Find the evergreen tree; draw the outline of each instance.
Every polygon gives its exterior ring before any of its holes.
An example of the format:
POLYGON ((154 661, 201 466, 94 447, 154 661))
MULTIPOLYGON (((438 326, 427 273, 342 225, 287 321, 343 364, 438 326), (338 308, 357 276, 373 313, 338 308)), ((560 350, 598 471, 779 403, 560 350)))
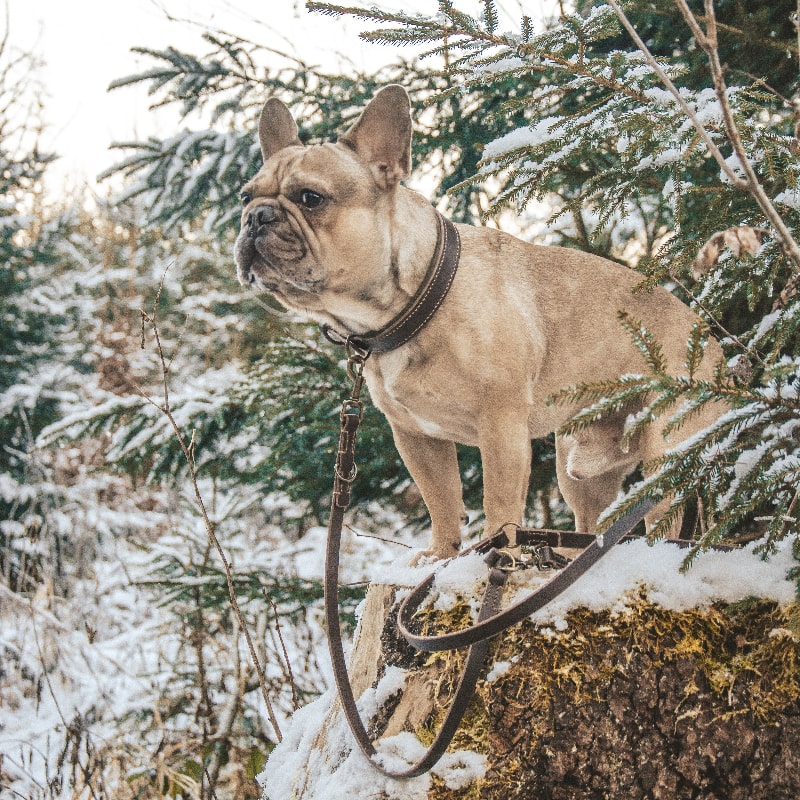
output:
MULTIPOLYGON (((141 212, 133 205, 57 214, 59 236, 53 238, 52 263, 31 262, 39 277, 34 294, 53 316, 52 338, 35 371, 18 373, 18 391, 38 392, 44 375, 59 377, 51 413, 31 431, 36 446, 19 456, 23 479, 17 484, 2 478, 21 514, 23 500, 41 516, 38 541, 5 521, 3 558, 28 569, 2 575, 0 705, 16 709, 0 716, 4 742, 3 779, 21 795, 33 798, 75 795, 126 796, 115 790, 131 786, 142 796, 165 796, 181 789, 198 797, 237 796, 225 764, 241 766, 240 778, 255 797, 254 777, 275 740, 275 731, 265 714, 260 682, 242 640, 242 626, 232 611, 227 577, 198 515, 184 457, 158 404, 164 376, 148 325, 143 349, 142 308, 151 316, 159 282, 158 324, 160 341, 168 358, 175 417, 190 437, 194 423, 201 492, 231 568, 233 591, 262 663, 266 688, 281 718, 323 684, 315 654, 321 635, 315 612, 321 598, 321 581, 298 575, 280 528, 284 520, 257 483, 239 478, 264 452, 227 412, 227 394, 258 339, 242 321, 239 287, 224 287, 229 253, 197 229, 188 243, 163 238, 156 228, 143 229, 141 212), (305 668, 294 676, 291 666, 302 663, 305 668), (50 780, 49 795, 38 787, 50 780)), ((344 597, 351 611, 363 594, 357 586, 344 597)), ((41 226, 55 225, 45 213, 41 226)))
POLYGON ((44 529, 43 506, 48 505, 35 486, 44 478, 32 454, 36 436, 45 425, 54 419, 63 387, 53 356, 55 343, 68 320, 69 308, 53 303, 54 298, 46 283, 55 261, 55 243, 61 229, 58 222, 45 222, 38 205, 43 175, 54 157, 39 149, 38 89, 35 83, 36 64, 29 54, 14 55, 5 40, 0 46, 0 364, 0 551, 0 576, 11 588, 29 589, 42 579, 42 557, 49 548, 45 543, 51 533, 44 529))
MULTIPOLYGON (((485 209, 486 195, 482 187, 463 182, 474 174, 486 132, 498 133, 507 123, 496 115, 501 99, 478 92, 447 93, 452 87, 449 72, 435 66, 425 69, 400 60, 373 75, 356 71, 349 75, 327 74, 300 61, 241 39, 207 33, 210 52, 201 57, 171 48, 162 51, 138 50, 155 61, 151 69, 112 82, 112 90, 146 82, 158 106, 174 105, 187 122, 201 120, 213 127, 182 130, 164 138, 119 143, 115 146, 126 154, 123 160, 108 170, 108 174, 121 174, 129 180, 123 198, 146 196, 150 222, 169 228, 202 216, 212 228, 228 231, 239 224, 239 189, 261 166, 261 154, 255 135, 259 113, 266 99, 274 94, 287 102, 299 123, 301 141, 312 144, 333 139, 348 127, 379 87, 392 82, 402 83, 408 90, 416 108, 432 107, 434 115, 418 114, 412 153, 418 174, 434 178, 436 197, 459 219, 476 222, 485 209)), ((508 97, 517 95, 517 81, 508 81, 508 97)))
POLYGON ((550 224, 572 213, 574 244, 594 250, 604 235, 613 234, 609 253, 635 262, 646 286, 661 280, 691 302, 726 349, 727 361, 713 382, 698 381, 692 373, 707 336, 699 328, 688 342, 685 375, 665 375, 646 321, 627 321, 627 332, 643 352, 642 374, 614 384, 573 386, 554 400, 589 405, 567 428, 580 426, 635 397, 645 400, 646 413, 631 421, 630 434, 660 414, 669 414, 671 431, 703 404, 721 399, 732 407, 714 426, 668 454, 655 476, 635 486, 609 516, 609 521, 644 496, 668 496, 676 513, 698 497, 705 511, 700 546, 755 530, 763 531, 765 551, 779 538, 798 535, 797 500, 800 454, 797 447, 800 326, 800 251, 792 233, 798 223, 798 172, 795 105, 798 51, 789 21, 795 9, 789 2, 765 7, 725 2, 693 12, 683 0, 656 3, 632 12, 633 26, 616 3, 584 3, 541 33, 525 18, 517 35, 499 33, 495 1, 485 0, 483 17, 472 19, 448 0, 439 0, 437 16, 428 18, 313 2, 308 7, 331 15, 350 14, 383 26, 363 37, 393 43, 425 43, 448 53, 454 82, 494 95, 500 78, 528 81, 532 89, 504 108, 525 114, 529 123, 487 142, 476 181, 495 180, 501 184, 491 210, 513 203, 519 208, 550 206, 550 224), (641 41, 633 43, 638 23, 658 57, 641 41))

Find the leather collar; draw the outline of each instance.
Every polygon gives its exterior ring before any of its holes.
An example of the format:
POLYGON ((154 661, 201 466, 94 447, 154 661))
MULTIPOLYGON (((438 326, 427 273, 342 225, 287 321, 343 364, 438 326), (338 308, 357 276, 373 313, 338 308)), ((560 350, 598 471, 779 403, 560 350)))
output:
POLYGON ((336 344, 352 346, 367 355, 373 353, 384 353, 398 348, 415 337, 433 316, 443 302, 453 282, 459 263, 461 246, 458 231, 452 222, 436 211, 438 225, 437 246, 424 279, 407 306, 382 328, 362 334, 344 335, 326 325, 322 325, 322 331, 328 340, 336 344))

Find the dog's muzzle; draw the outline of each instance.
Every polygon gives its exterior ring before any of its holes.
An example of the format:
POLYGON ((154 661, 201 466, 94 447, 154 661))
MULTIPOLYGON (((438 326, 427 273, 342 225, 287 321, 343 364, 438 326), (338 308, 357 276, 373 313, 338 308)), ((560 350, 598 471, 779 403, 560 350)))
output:
POLYGON ((276 281, 287 282, 305 291, 310 291, 317 288, 323 275, 315 273, 314 264, 304 262, 308 253, 304 239, 294 229, 286 213, 277 203, 263 202, 247 210, 243 217, 242 225, 235 247, 235 258, 239 280, 244 285, 257 285, 262 289, 273 291, 277 286, 276 281))
POLYGON ((250 209, 244 217, 240 233, 237 239, 235 249, 235 261, 237 265, 237 271, 240 282, 245 285, 253 285, 256 281, 256 276, 253 269, 253 263, 259 256, 257 241, 266 235, 270 226, 278 222, 280 215, 279 208, 269 204, 262 204, 250 209))
POLYGON ((254 208, 248 213, 245 222, 247 234, 251 239, 256 239, 259 235, 263 235, 265 227, 277 221, 280 215, 278 209, 272 205, 262 205, 254 208))

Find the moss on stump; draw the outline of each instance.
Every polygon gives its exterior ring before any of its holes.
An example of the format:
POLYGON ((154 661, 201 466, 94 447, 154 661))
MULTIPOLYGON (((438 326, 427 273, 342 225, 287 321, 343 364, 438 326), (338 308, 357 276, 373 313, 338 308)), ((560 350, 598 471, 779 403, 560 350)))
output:
MULTIPOLYGON (((756 600, 673 613, 634 597, 624 613, 573 611, 566 631, 540 630, 530 623, 519 624, 494 642, 490 661, 507 665, 489 682, 483 680, 451 747, 483 753, 489 762, 485 776, 468 789, 452 793, 435 780, 429 797, 441 800, 536 798, 540 800, 651 800, 797 800, 800 796, 800 647, 797 605, 787 608, 756 600)), ((391 614, 382 639, 388 660, 429 676, 434 687, 435 707, 421 739, 430 741, 460 673, 464 653, 435 654, 424 663, 393 641, 391 614)), ((468 625, 466 605, 427 618, 425 628, 440 630, 468 625)))

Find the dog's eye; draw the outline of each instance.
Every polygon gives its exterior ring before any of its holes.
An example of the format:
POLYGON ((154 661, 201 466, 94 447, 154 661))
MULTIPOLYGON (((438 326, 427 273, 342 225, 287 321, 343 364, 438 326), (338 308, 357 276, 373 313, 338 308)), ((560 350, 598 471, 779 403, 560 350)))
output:
POLYGON ((307 209, 311 210, 319 208, 324 203, 325 199, 321 194, 309 189, 304 189, 300 194, 300 204, 307 209))
POLYGON ((241 201, 243 206, 248 205, 252 200, 252 195, 248 192, 242 192, 240 196, 241 201))

